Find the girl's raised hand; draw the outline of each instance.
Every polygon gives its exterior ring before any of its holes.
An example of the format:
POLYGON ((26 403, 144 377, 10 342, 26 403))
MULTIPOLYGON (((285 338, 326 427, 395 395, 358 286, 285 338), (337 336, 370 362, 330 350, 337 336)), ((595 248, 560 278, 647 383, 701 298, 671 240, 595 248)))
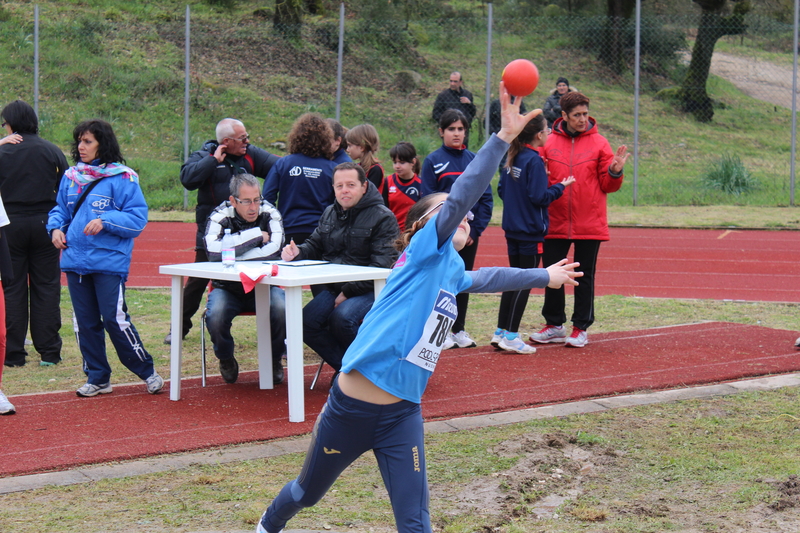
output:
POLYGON ((511 95, 507 91, 503 82, 501 80, 500 85, 501 122, 501 128, 497 135, 497 137, 509 143, 518 135, 529 121, 534 117, 542 113, 542 109, 535 109, 524 115, 520 115, 520 105, 523 99, 517 96, 512 103, 511 95))

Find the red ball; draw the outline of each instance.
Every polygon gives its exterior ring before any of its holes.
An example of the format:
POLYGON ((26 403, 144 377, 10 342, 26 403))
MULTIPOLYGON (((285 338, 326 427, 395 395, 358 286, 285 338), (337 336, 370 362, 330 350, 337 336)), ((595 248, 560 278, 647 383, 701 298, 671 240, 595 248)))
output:
POLYGON ((534 63, 526 59, 516 59, 507 64, 502 73, 501 78, 504 83, 506 89, 511 96, 523 97, 527 96, 534 92, 539 82, 539 75, 538 70, 534 63))

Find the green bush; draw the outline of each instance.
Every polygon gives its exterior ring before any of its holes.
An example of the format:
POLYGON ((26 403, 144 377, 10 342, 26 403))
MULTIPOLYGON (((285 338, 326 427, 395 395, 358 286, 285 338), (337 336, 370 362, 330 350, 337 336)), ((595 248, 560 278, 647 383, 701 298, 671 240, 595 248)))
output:
POLYGON ((754 190, 758 188, 758 182, 746 168, 740 158, 736 155, 724 154, 721 158, 711 163, 709 168, 703 176, 703 182, 706 188, 720 190, 729 194, 739 195, 754 190))

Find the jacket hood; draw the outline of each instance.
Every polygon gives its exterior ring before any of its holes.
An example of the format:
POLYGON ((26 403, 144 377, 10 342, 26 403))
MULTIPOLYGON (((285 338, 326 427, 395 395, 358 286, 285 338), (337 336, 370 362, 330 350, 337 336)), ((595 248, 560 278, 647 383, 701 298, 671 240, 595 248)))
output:
POLYGON ((202 146, 201 150, 206 151, 213 154, 216 150, 219 145, 219 143, 215 140, 209 140, 202 146))

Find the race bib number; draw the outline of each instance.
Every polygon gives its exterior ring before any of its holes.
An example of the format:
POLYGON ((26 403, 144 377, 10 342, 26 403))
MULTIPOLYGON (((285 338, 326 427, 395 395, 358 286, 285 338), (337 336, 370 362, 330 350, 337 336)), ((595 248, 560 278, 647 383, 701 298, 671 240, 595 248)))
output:
POLYGON ((438 361, 444 342, 448 335, 451 327, 457 316, 457 307, 455 295, 440 289, 434 306, 426 321, 422 336, 406 357, 408 361, 428 371, 433 372, 438 361))

